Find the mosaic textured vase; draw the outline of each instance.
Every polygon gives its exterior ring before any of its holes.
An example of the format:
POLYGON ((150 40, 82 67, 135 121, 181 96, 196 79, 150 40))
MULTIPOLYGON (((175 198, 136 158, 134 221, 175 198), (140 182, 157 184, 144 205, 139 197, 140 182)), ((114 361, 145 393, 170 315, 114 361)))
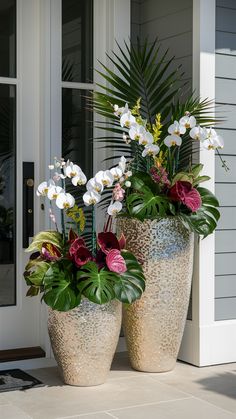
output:
POLYGON ((49 308, 48 328, 54 355, 65 383, 76 386, 93 386, 102 384, 106 381, 111 365, 118 341, 121 325, 122 307, 121 303, 115 300, 103 305, 98 305, 93 303, 86 299, 83 299, 80 305, 76 308, 67 312, 58 312, 49 308))
POLYGON ((177 217, 167 217, 141 222, 134 218, 120 217, 117 222, 117 229, 119 234, 123 231, 127 241, 126 247, 142 262, 146 281, 146 289, 142 297, 128 307, 124 307, 123 315, 124 329, 131 364, 134 369, 147 372, 161 372, 168 371, 174 368, 180 347, 187 315, 191 286, 193 263, 194 234, 188 231, 177 217))

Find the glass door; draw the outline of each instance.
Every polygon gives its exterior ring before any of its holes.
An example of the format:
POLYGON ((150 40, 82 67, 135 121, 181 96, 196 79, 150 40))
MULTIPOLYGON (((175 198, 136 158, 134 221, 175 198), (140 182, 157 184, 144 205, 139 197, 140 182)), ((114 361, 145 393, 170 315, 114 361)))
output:
POLYGON ((15 222, 16 218, 15 191, 15 177, 16 141, 16 42, 16 0, 2 0, 0 3, 0 306, 10 306, 16 304, 16 284, 15 277, 16 263, 15 258, 16 254, 15 237, 16 239, 15 222))
MULTIPOLYGON (((24 266, 27 260, 27 256, 23 247, 23 228, 26 217, 23 218, 23 162, 30 162, 34 164, 36 181, 38 181, 39 155, 39 129, 38 125, 39 115, 39 98, 38 91, 39 81, 38 64, 37 60, 40 53, 37 22, 39 18, 36 6, 37 0, 0 0, 0 7, 0 364, 4 359, 7 350, 7 358, 13 349, 17 350, 16 359, 22 356, 22 348, 36 348, 40 346, 40 320, 41 308, 40 299, 35 301, 26 296, 26 287, 23 280, 24 266)), ((35 233, 39 228, 39 211, 35 204, 30 210, 32 215, 35 211, 35 233)), ((0 368, 6 368, 6 364, 2 363, 0 368)))

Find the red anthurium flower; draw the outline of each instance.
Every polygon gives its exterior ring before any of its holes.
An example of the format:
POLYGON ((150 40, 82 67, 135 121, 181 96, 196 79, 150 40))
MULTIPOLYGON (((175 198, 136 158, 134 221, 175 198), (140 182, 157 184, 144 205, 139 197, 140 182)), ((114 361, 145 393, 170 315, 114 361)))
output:
POLYGON ((112 249, 115 249, 120 250, 120 246, 118 240, 113 232, 102 232, 98 234, 98 238, 97 240, 98 244, 103 252, 106 254, 112 249))
POLYGON ((46 242, 42 244, 42 247, 41 252, 44 258, 50 261, 54 261, 60 259, 62 255, 58 248, 54 245, 46 242))
POLYGON ((69 249, 69 252, 70 256, 73 256, 80 247, 83 246, 85 247, 85 243, 84 239, 83 239, 79 237, 77 237, 72 243, 69 249))
POLYGON ((185 197, 184 202, 187 207, 193 212, 196 212, 201 206, 202 202, 201 197, 198 191, 194 188, 192 188, 185 197))
POLYGON ((177 181, 172 187, 169 192, 169 196, 172 200, 177 202, 181 202, 187 206, 190 210, 194 212, 198 210, 201 206, 202 200, 201 202, 201 197, 198 191, 194 188, 193 188, 191 183, 186 181, 177 181))
POLYGON ((92 254, 89 249, 88 249, 84 246, 80 246, 73 255, 73 259, 76 266, 79 267, 83 266, 84 265, 88 262, 92 260, 93 258, 92 254))
POLYGON ((123 233, 122 233, 118 241, 119 243, 119 245, 121 250, 124 249, 125 249, 126 243, 126 239, 123 233))
POLYGON ((126 272, 127 270, 126 264, 124 259, 121 254, 121 252, 117 249, 111 249, 107 254, 106 259, 106 263, 109 270, 118 274, 126 272))

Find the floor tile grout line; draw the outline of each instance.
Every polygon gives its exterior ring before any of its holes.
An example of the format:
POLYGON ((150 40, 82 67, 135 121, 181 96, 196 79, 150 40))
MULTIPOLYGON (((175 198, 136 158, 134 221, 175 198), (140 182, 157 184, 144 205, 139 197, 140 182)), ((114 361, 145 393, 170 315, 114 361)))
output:
MULTIPOLYGON (((184 400, 188 400, 193 398, 193 396, 189 396, 191 397, 184 397, 175 399, 163 400, 155 402, 145 403, 143 404, 133 405, 117 408, 108 409, 107 412, 120 411, 127 409, 139 407, 143 407, 148 406, 157 405, 165 403, 180 401, 184 400)), ((95 413, 97 413, 96 411, 95 413)))
POLYGON ((202 399, 201 397, 197 397, 193 395, 192 395, 194 399, 207 403, 207 404, 216 408, 219 410, 220 410, 225 413, 227 413, 233 415, 232 417, 235 417, 235 413, 231 412, 233 411, 227 410, 225 409, 220 406, 217 405, 213 403, 208 401, 209 400, 202 399))
POLYGON ((112 412, 119 411, 123 411, 121 410, 139 407, 143 407, 153 405, 158 405, 163 403, 174 402, 184 400, 188 400, 194 398, 192 397, 186 397, 184 398, 180 398, 174 399, 164 400, 157 402, 153 402, 136 405, 125 406, 121 408, 118 408, 120 407, 104 410, 92 411, 84 413, 68 416, 59 417, 56 419, 70 419, 77 418, 85 416, 94 415, 102 413, 110 414, 110 416, 116 419, 119 419, 116 417, 112 416, 112 412))
MULTIPOLYGON (((233 414, 234 413, 229 410, 227 410, 219 406, 218 405, 208 401, 206 399, 199 397, 198 397, 191 393, 185 391, 179 390, 177 391, 181 392, 186 395, 190 396, 190 398, 194 398, 194 399, 202 401, 208 403, 208 404, 217 408, 227 413, 229 413, 233 414)), ((167 385, 168 387, 173 388, 173 385, 163 382, 162 382, 157 379, 157 380, 152 376, 150 376, 154 381, 158 381, 158 383, 167 385)))
MULTIPOLYGON (((155 377, 151 376, 149 377, 154 381, 159 383, 160 384, 167 386, 171 389, 173 389, 173 386, 169 384, 162 381, 159 381, 157 377, 157 380, 155 377)), ((188 395, 192 396, 192 394, 188 392, 177 389, 178 392, 183 394, 184 395, 188 396, 188 395)))

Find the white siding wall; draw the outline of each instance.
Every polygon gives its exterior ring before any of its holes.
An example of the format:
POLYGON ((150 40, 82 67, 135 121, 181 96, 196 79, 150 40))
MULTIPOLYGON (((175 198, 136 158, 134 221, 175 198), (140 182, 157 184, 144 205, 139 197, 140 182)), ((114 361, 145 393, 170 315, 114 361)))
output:
POLYGON ((216 193, 219 199, 221 208, 221 219, 218 226, 216 234, 216 271, 215 294, 215 320, 236 319, 236 23, 236 0, 216 0, 216 103, 220 105, 219 111, 226 118, 225 122, 221 124, 219 131, 225 140, 224 157, 230 169, 227 174, 222 168, 218 157, 216 157, 216 193))
POLYGON ((184 79, 191 81, 192 77, 192 0, 140 0, 140 35, 142 40, 148 38, 151 42, 157 37, 161 42, 163 51, 169 48, 169 56, 175 56, 174 65, 182 65, 182 68, 185 73, 184 79))

